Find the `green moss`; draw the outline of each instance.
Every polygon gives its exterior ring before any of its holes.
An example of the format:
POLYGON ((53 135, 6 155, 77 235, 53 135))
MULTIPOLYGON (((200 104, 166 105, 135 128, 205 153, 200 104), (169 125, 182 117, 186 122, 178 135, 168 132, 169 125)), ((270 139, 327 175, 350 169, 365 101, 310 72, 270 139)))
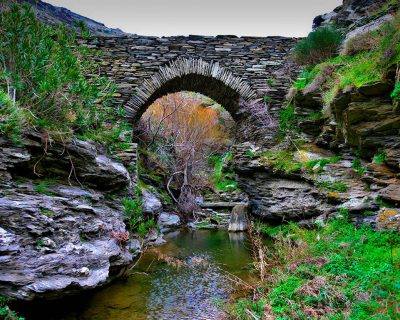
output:
POLYGON ((53 186, 57 183, 57 180, 53 179, 43 179, 45 180, 35 181, 34 184, 34 191, 38 192, 38 193, 51 196, 51 195, 55 195, 54 194, 49 188, 53 186))
POLYGON ((285 150, 281 150, 275 151, 271 150, 265 152, 261 154, 261 161, 265 161, 267 164, 272 166, 275 171, 281 171, 287 173, 287 174, 300 171, 302 167, 302 165, 300 162, 294 161, 292 152, 285 150))
POLYGON ((347 192, 349 188, 348 185, 341 181, 320 181, 322 182, 317 182, 317 186, 328 191, 335 192, 347 192))
POLYGON ((40 210, 41 214, 45 215, 46 216, 51 218, 52 217, 55 215, 54 211, 44 208, 41 208, 40 210))
POLYGON ((296 79, 293 85, 293 87, 297 89, 298 90, 302 90, 306 88, 312 81, 318 73, 320 71, 319 70, 316 66, 315 68, 307 69, 302 70, 299 77, 296 79))
POLYGON ((247 157, 251 159, 255 157, 256 157, 257 154, 256 151, 255 151, 251 149, 247 150, 246 150, 244 154, 247 157))

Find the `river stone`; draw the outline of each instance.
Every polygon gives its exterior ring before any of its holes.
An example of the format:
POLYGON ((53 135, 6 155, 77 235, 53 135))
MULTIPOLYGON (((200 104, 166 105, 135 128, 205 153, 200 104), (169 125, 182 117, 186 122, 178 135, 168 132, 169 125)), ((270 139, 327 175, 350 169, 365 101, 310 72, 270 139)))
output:
POLYGON ((248 223, 247 212, 248 208, 247 204, 240 204, 235 206, 232 210, 228 228, 228 231, 233 232, 239 232, 246 231, 248 228, 248 223))
POLYGON ((159 215, 158 220, 158 225, 160 228, 161 232, 164 232, 169 230, 175 228, 179 227, 181 225, 181 221, 180 217, 176 214, 164 212, 163 212, 159 215))
POLYGON ((367 196, 360 198, 355 197, 350 199, 340 206, 348 209, 350 213, 358 213, 364 211, 374 211, 378 209, 378 206, 371 197, 367 196))
POLYGON ((156 195, 148 190, 144 189, 142 192, 142 203, 143 201, 142 207, 143 213, 151 215, 155 215, 162 211, 162 204, 160 200, 158 199, 156 195))

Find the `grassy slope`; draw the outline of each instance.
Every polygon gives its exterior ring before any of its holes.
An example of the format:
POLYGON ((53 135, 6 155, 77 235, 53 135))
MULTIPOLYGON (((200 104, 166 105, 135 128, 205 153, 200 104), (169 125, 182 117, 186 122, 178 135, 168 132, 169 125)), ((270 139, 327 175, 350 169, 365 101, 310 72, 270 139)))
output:
POLYGON ((294 87, 299 90, 303 90, 313 83, 318 77, 322 77, 324 80, 322 84, 323 99, 326 104, 330 103, 339 91, 349 87, 358 87, 381 80, 384 78, 389 67, 400 63, 400 14, 391 22, 386 24, 378 30, 373 32, 368 36, 368 40, 356 40, 359 41, 366 41, 366 51, 362 50, 360 42, 352 45, 358 47, 358 53, 344 54, 329 59, 319 64, 305 68, 298 80, 294 83, 294 87), (334 71, 324 74, 328 68, 334 71), (372 44, 372 49, 368 48, 372 44))
POLYGON ((268 280, 258 286, 258 298, 253 301, 246 299, 239 300, 230 310, 236 319, 253 319, 250 313, 260 319, 264 316, 268 319, 329 319, 398 319, 400 315, 400 234, 390 232, 377 232, 366 226, 357 228, 346 220, 346 212, 343 217, 331 221, 324 226, 311 230, 303 229, 294 224, 276 227, 271 227, 260 224, 258 227, 261 233, 274 239, 274 252, 268 252, 266 263, 271 275, 268 280))

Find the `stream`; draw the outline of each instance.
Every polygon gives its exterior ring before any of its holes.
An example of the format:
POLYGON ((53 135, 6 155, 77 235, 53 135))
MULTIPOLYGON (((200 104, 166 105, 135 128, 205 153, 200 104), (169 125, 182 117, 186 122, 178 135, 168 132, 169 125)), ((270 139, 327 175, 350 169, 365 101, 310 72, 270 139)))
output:
POLYGON ((216 320, 222 317, 221 302, 226 301, 233 292, 235 285, 234 281, 228 279, 237 277, 247 282, 251 281, 252 276, 250 271, 252 260, 250 250, 250 246, 244 233, 229 233, 225 231, 201 230, 180 230, 166 235, 167 244, 150 249, 143 254, 127 279, 119 280, 100 290, 75 298, 67 299, 56 303, 41 305, 37 305, 29 310, 25 310, 26 320, 140 320, 144 319, 157 320, 189 320, 211 319, 216 320))

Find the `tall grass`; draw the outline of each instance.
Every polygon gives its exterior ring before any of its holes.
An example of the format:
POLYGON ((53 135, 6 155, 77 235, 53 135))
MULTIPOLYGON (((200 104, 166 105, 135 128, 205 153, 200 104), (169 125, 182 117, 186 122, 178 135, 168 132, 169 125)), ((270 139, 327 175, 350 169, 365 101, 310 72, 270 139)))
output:
POLYGON ((229 308, 235 319, 388 319, 397 319, 400 314, 400 295, 398 289, 400 285, 400 237, 397 232, 385 231, 374 231, 369 226, 356 227, 347 220, 345 213, 323 226, 317 226, 313 229, 304 229, 294 224, 273 227, 262 224, 257 225, 258 231, 274 241, 274 247, 266 252, 266 265, 268 265, 269 275, 259 286, 252 298, 243 298, 229 308))

